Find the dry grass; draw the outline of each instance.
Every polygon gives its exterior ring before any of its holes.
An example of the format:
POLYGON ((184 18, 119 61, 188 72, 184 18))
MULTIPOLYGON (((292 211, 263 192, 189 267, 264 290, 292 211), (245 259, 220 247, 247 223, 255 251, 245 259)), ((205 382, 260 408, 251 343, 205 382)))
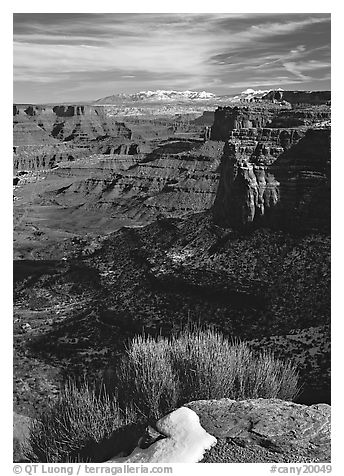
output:
POLYGON ((80 386, 71 380, 62 390, 57 402, 52 403, 47 411, 42 414, 39 420, 35 421, 30 429, 30 442, 31 450, 27 457, 32 461, 55 463, 70 461, 71 455, 75 454, 78 461, 78 451, 84 447, 93 443, 98 443, 110 437, 115 430, 133 421, 135 417, 133 413, 121 411, 115 399, 108 396, 105 392, 101 394, 84 381, 80 386))
POLYGON ((130 402, 144 414, 149 417, 157 418, 166 413, 171 409, 176 407, 178 400, 178 392, 179 386, 169 358, 170 349, 169 342, 165 339, 161 337, 154 339, 149 336, 137 336, 132 341, 130 347, 122 361, 118 370, 118 392, 122 406, 130 402))

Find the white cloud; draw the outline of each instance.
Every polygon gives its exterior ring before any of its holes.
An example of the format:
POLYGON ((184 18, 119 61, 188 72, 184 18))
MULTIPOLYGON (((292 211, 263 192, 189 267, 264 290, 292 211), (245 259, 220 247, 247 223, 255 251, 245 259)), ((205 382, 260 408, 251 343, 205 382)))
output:
POLYGON ((305 27, 311 25, 319 23, 323 23, 329 21, 329 18, 325 17, 311 17, 306 19, 297 21, 284 22, 264 23, 258 25, 254 25, 247 31, 246 38, 257 39, 263 37, 279 35, 284 35, 288 33, 292 33, 305 27))
POLYGON ((100 21, 92 23, 90 19, 76 23, 60 24, 58 28, 46 32, 47 27, 41 24, 30 33, 24 27, 14 43, 14 80, 23 87, 28 82, 49 86, 80 77, 89 88, 94 81, 94 87, 111 84, 113 74, 113 90, 131 88, 135 85, 152 83, 152 87, 183 88, 192 89, 199 88, 206 89, 224 87, 226 81, 229 88, 241 76, 243 83, 258 72, 263 82, 273 80, 287 74, 286 79, 296 81, 309 80, 312 71, 321 68, 329 54, 329 38, 325 38, 327 46, 317 42, 312 50, 304 35, 305 28, 329 21, 329 15, 319 16, 307 14, 292 18, 281 15, 279 21, 268 21, 269 17, 255 14, 178 15, 167 15, 156 14, 123 16, 115 21, 104 19, 104 30, 100 21), (219 58, 217 62, 209 58, 219 58))
POLYGON ((307 62, 299 62, 301 63, 293 62, 288 62, 282 63, 285 69, 293 74, 297 77, 304 80, 308 80, 312 78, 311 77, 303 74, 303 72, 310 72, 318 69, 329 68, 330 64, 326 62, 323 62, 315 60, 310 60, 307 62))

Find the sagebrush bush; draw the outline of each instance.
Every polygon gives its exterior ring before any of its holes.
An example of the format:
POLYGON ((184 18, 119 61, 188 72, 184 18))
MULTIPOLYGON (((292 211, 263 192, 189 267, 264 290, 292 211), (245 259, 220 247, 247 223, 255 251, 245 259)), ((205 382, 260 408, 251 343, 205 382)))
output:
POLYGON ((176 375, 172 368, 169 357, 170 349, 169 342, 165 339, 161 337, 155 339, 149 336, 137 336, 132 341, 130 346, 122 360, 117 371, 117 379, 118 391, 123 406, 126 402, 130 402, 141 412, 145 415, 157 418, 171 409, 176 407, 178 400, 178 384, 176 375))
POLYGON ((290 401, 298 394, 298 373, 295 365, 290 362, 284 362, 276 358, 273 353, 266 351, 255 354, 245 343, 237 341, 231 342, 220 333, 211 329, 188 328, 177 335, 173 335, 169 338, 136 337, 131 343, 121 364, 117 379, 120 383, 119 393, 122 401, 132 401, 148 417, 158 417, 178 406, 192 400, 229 398, 233 399, 262 398, 279 398, 290 401))
POLYGON ((56 463, 70 461, 72 455, 76 454, 76 460, 78 460, 77 452, 90 443, 98 443, 111 436, 114 431, 135 420, 135 414, 131 411, 122 411, 119 407, 115 398, 108 395, 104 392, 100 392, 85 382, 78 384, 74 381, 69 381, 62 389, 57 401, 52 403, 46 411, 31 426, 29 440, 31 449, 26 456, 32 461, 56 463))

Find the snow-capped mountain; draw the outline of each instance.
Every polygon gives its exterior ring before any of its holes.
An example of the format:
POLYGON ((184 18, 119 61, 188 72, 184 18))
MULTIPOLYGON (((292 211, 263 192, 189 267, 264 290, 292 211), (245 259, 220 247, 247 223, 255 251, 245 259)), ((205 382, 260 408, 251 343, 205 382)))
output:
MULTIPOLYGON (((244 91, 243 90, 240 94, 233 97, 233 101, 239 101, 237 102, 244 101, 242 102, 252 101, 256 100, 261 99, 268 93, 273 90, 269 89, 265 90, 257 90, 250 88, 249 88, 244 91)), ((283 91, 282 87, 274 90, 279 91, 283 91)))
POLYGON ((137 97, 136 96, 140 99, 149 99, 165 101, 171 100, 204 100, 213 99, 216 97, 215 94, 204 91, 199 92, 186 90, 187 91, 163 90, 157 90, 155 91, 142 91, 137 93, 131 96, 137 97))
POLYGON ((99 99, 94 102, 97 104, 114 104, 120 102, 150 102, 161 101, 165 102, 184 101, 201 101, 214 100, 218 97, 212 93, 204 91, 193 91, 159 90, 153 91, 147 90, 149 91, 142 91, 131 94, 116 94, 99 99))
MULTIPOLYGON (((215 103, 248 102, 262 99, 272 89, 260 90, 249 88, 239 94, 240 95, 232 96, 228 95, 224 96, 218 96, 213 93, 204 91, 192 91, 188 90, 184 91, 169 90, 141 91, 130 94, 120 93, 105 97, 94 101, 94 104, 111 105, 121 105, 125 104, 129 106, 135 103, 178 103, 194 103, 198 102, 215 103)), ((283 91, 283 89, 279 88, 274 91, 283 91)))

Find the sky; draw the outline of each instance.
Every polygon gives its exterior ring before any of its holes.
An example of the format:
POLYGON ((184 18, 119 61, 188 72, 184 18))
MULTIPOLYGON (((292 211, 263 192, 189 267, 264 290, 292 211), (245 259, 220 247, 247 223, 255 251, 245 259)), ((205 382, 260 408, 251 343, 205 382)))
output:
POLYGON ((206 91, 221 95, 238 93, 248 88, 261 89, 275 88, 325 90, 330 88, 330 14, 322 13, 271 13, 217 14, 137 13, 14 13, 13 18, 13 56, 14 102, 33 103, 93 100, 114 94, 156 89, 206 91))

